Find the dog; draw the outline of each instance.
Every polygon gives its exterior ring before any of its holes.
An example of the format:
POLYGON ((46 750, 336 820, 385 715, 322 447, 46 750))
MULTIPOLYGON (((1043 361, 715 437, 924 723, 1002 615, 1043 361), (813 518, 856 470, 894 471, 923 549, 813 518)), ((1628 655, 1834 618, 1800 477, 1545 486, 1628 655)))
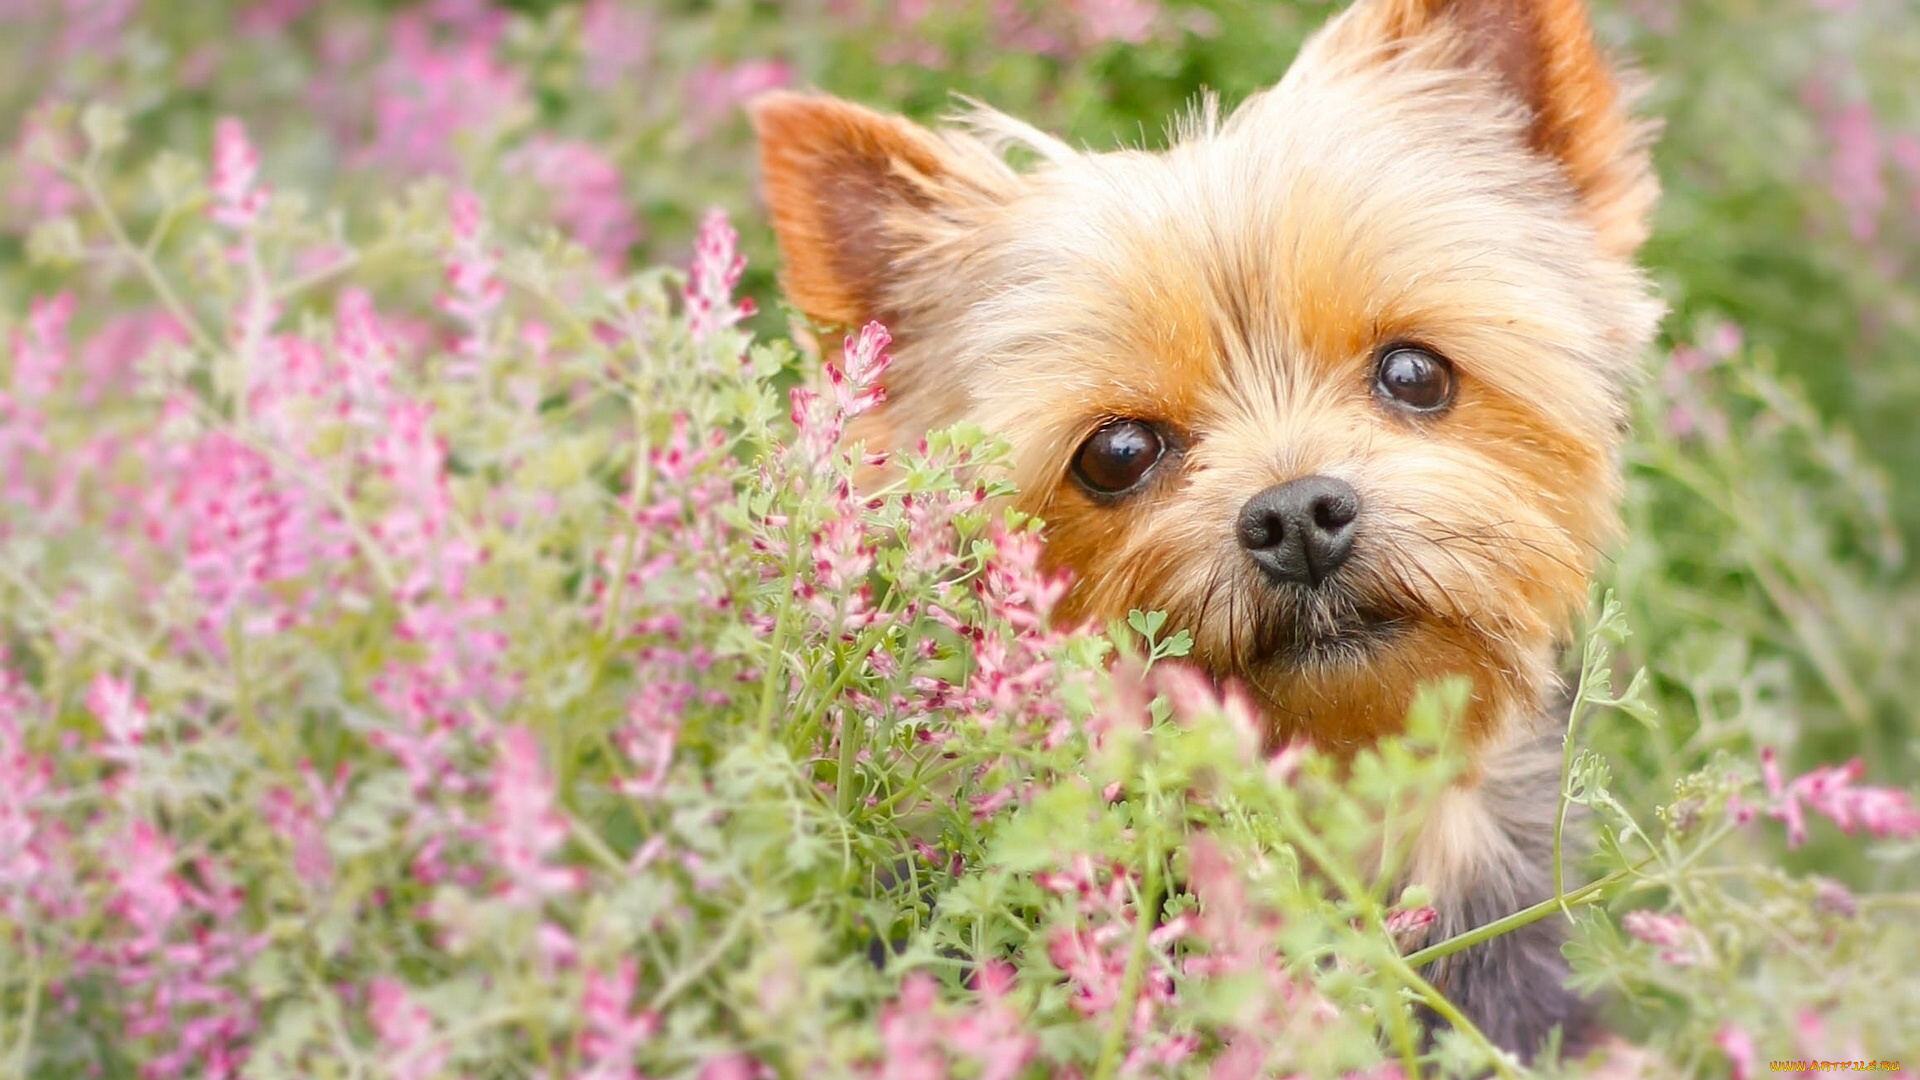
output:
MULTIPOLYGON (((1211 99, 1194 108, 1164 151, 1083 152, 1012 118, 979 107, 940 132, 825 95, 781 91, 753 103, 764 185, 792 302, 816 324, 885 323, 895 336, 886 402, 849 433, 872 450, 912 446, 928 431, 971 420, 1008 441, 1020 507, 1043 519, 1048 562, 1073 576, 1060 615, 1104 621, 1155 608, 1192 633, 1192 661, 1248 690, 1278 741, 1299 737, 1348 753, 1400 728, 1417 687, 1453 675, 1472 681, 1460 732, 1471 765, 1422 826, 1406 874, 1435 896, 1437 941, 1552 896, 1551 835, 1558 796, 1558 660, 1602 554, 1615 538, 1627 396, 1664 310, 1634 260, 1659 191, 1648 153, 1655 126, 1631 113, 1632 79, 1597 49, 1583 0, 1360 0, 1313 36, 1280 81, 1223 116, 1211 99)), ((1589 1006, 1566 987, 1561 928, 1546 920, 1439 961, 1428 976, 1495 1043, 1529 1058, 1556 1027, 1573 1046, 1593 1029, 1589 1006)))

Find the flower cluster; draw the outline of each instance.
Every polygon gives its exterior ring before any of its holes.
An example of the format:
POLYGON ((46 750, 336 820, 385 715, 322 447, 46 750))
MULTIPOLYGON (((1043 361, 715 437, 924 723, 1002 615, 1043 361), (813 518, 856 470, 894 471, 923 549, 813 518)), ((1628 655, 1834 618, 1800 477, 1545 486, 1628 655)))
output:
MULTIPOLYGON (((1445 998, 1405 956, 1455 953, 1428 901, 1390 878, 1408 822, 1455 780, 1444 693, 1416 708, 1403 738, 1341 756, 1269 744, 1249 695, 1179 663, 1194 642, 1153 611, 1108 628, 1068 624, 1072 585, 1048 563, 1044 524, 1012 511, 1003 447, 963 427, 877 452, 894 347, 888 326, 860 325, 835 349, 768 338, 769 238, 752 220, 745 100, 769 87, 813 84, 918 110, 960 85, 1043 126, 1101 132, 1159 121, 1198 76, 1253 87, 1326 11, 1310 0, 1255 7, 1117 0, 701 5, 216 1, 187 13, 129 0, 0 5, 0 88, 23 116, 0 164, 0 929, 0 1056, 26 1077, 538 1076, 561 1080, 841 1075, 916 1080, 1270 1076, 1384 1080, 1519 1072, 1471 1028, 1426 1031, 1445 998)), ((1564 789, 1594 815, 1599 853, 1567 843, 1571 957, 1579 985, 1627 989, 1648 1074, 1753 1074, 1768 1057, 1866 1058, 1905 1037, 1920 996, 1910 971, 1913 807, 1900 759, 1874 750, 1915 693, 1899 489, 1875 479, 1904 432, 1913 391, 1879 360, 1904 355, 1911 232, 1899 213, 1920 182, 1911 111, 1836 43, 1884 41, 1913 18, 1886 6, 1827 3, 1771 14, 1808 62, 1733 95, 1794 101, 1801 128, 1693 131, 1692 100, 1671 100, 1674 219, 1728 230, 1649 245, 1686 321, 1631 448, 1633 541, 1611 564, 1654 676, 1620 694, 1581 682, 1582 728, 1564 789), (1736 765, 1761 745, 1795 746, 1810 770, 1790 779, 1766 750, 1756 784, 1736 765), (1849 293, 1780 305, 1751 283, 1772 281, 1849 293), (1655 733, 1612 720, 1658 706, 1676 722, 1655 733), (1647 894, 1665 907, 1612 915, 1647 894)), ((1671 22, 1690 49, 1722 3, 1627 13, 1615 29, 1671 22)), ((1784 54, 1740 46, 1654 64, 1715 73, 1784 54)))
MULTIPOLYGON (((1863 828, 1874 837, 1912 839, 1920 836, 1920 814, 1905 791, 1885 787, 1856 785, 1866 770, 1863 761, 1855 759, 1842 766, 1822 766, 1784 783, 1774 747, 1765 747, 1761 753, 1763 778, 1771 804, 1764 809, 1767 815, 1786 824, 1789 847, 1799 848, 1807 839, 1805 812, 1808 808, 1825 817, 1847 834, 1863 828)), ((1737 820, 1748 820, 1755 811, 1738 801, 1737 791, 1732 811, 1737 820)))

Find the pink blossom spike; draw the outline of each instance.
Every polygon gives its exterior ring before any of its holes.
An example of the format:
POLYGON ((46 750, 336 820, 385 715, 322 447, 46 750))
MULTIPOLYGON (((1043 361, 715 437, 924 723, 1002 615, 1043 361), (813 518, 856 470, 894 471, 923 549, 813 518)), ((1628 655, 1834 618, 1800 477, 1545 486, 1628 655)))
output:
POLYGON ((446 1045, 440 1040, 432 1013, 414 1000, 405 987, 394 979, 383 977, 374 980, 369 989, 368 1002, 368 1020, 389 1055, 388 1074, 395 1080, 431 1080, 441 1074, 448 1054, 446 1045))
POLYGON ((633 1004, 638 969, 632 960, 626 960, 610 975, 594 972, 588 973, 581 1009, 583 1032, 581 1043, 582 1071, 576 1074, 574 1080, 639 1080, 632 1063, 636 1052, 655 1036, 659 1027, 659 1017, 648 1010, 634 1011, 633 1004))
POLYGON ((1646 911, 1634 911, 1622 917, 1621 926, 1633 937, 1659 949, 1662 960, 1679 967, 1690 966, 1700 961, 1694 950, 1695 934, 1691 925, 1682 916, 1646 911))
POLYGON ((750 300, 735 301, 732 294, 744 271, 746 257, 738 251, 738 236, 723 210, 712 208, 704 216, 696 241, 694 258, 685 292, 685 299, 689 331, 697 342, 734 326, 754 313, 754 306, 750 300))
POLYGON ((240 231, 252 228, 268 199, 266 189, 256 187, 258 158, 242 123, 233 117, 223 117, 216 124, 211 182, 213 205, 209 212, 215 222, 240 231))
POLYGON ((463 326, 464 332, 455 350, 465 361, 455 369, 456 374, 469 375, 476 371, 488 348, 487 336, 493 314, 503 302, 506 288, 497 275, 497 260, 486 241, 482 208, 478 196, 462 189, 452 196, 450 207, 452 242, 446 265, 447 291, 439 301, 441 308, 463 326))
POLYGON ((1723 1026, 1715 1036, 1715 1042, 1732 1062, 1732 1080, 1753 1080, 1758 1071, 1758 1054, 1751 1036, 1739 1026, 1730 1023, 1723 1026))
POLYGON ((522 728, 505 728, 496 737, 496 757, 492 785, 493 813, 485 833, 489 848, 506 879, 504 894, 513 903, 535 904, 545 897, 570 891, 578 885, 578 872, 550 865, 549 860, 564 843, 568 832, 564 819, 555 811, 552 785, 541 762, 539 745, 532 732, 522 728))
POLYGON ((37 716, 37 701, 10 671, 0 666, 0 915, 15 921, 22 920, 30 888, 46 881, 50 867, 49 830, 36 803, 49 784, 50 765, 28 750, 25 737, 26 724, 37 716))

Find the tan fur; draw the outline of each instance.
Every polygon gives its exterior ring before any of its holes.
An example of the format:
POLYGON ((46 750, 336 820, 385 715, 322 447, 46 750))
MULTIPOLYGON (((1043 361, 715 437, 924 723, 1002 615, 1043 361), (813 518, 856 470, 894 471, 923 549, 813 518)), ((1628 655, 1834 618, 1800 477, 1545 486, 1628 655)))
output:
MULTIPOLYGON (((974 419, 1011 442, 1021 507, 1046 520, 1049 558, 1075 575, 1065 614, 1104 620, 1156 608, 1193 633, 1197 661, 1250 687, 1279 735, 1305 735, 1331 748, 1355 748, 1398 728, 1419 685, 1456 673, 1473 679, 1467 741, 1488 753, 1530 735, 1555 684, 1552 661, 1614 529, 1624 392, 1662 311, 1632 261, 1656 190, 1644 146, 1648 130, 1625 113, 1621 89, 1594 46, 1581 0, 1362 0, 1312 39, 1282 81, 1221 120, 1206 102, 1165 152, 1080 153, 1011 119, 981 109, 940 135, 832 98, 779 93, 755 105, 767 190, 795 303, 823 323, 883 319, 896 335, 888 402, 852 434, 875 447, 910 445, 930 429, 974 419), (1342 571, 1345 607, 1307 610, 1280 605, 1233 536, 1236 514, 1262 488, 1317 473, 1351 483, 1363 503, 1354 553, 1342 571), (1117 503, 1091 498, 1069 475, 1075 451, 1105 421, 1152 420, 1176 440, 1146 489, 1117 503), (1382 404, 1371 385, 1382 348, 1410 341, 1449 358, 1459 375, 1458 399, 1444 415, 1414 418, 1382 404), (1400 628, 1372 647, 1295 654, 1285 644, 1362 615, 1400 628), (999 155, 1010 144, 1039 160, 1018 174, 999 155)), ((1416 865, 1420 877, 1444 883, 1492 861, 1470 779, 1439 817, 1416 865)))

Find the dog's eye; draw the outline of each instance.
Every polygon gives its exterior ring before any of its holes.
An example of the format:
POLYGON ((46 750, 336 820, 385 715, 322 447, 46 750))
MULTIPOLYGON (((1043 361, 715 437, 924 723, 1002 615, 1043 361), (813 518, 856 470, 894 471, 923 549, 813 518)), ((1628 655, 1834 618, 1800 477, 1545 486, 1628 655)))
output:
POLYGON ((1445 359, 1425 350, 1409 346, 1396 346, 1383 353, 1377 368, 1376 385, 1379 392, 1398 404, 1412 410, 1430 412, 1444 408, 1453 400, 1455 381, 1451 366, 1445 359))
POLYGON ((1164 442, 1150 425, 1136 420, 1116 420, 1097 430, 1082 446, 1074 459, 1073 470, 1080 482, 1090 490, 1100 495, 1118 495, 1136 486, 1164 453, 1164 442))

